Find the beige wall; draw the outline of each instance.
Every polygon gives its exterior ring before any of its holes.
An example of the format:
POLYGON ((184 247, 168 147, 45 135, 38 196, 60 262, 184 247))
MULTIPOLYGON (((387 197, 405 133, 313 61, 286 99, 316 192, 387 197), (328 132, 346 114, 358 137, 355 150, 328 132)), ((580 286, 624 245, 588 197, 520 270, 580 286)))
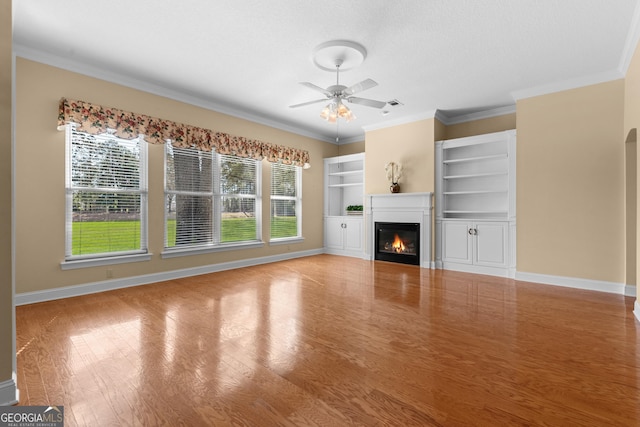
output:
POLYGON ((626 173, 628 186, 627 191, 628 196, 626 213, 627 217, 626 223, 628 227, 626 235, 627 241, 627 274, 629 278, 633 273, 628 270, 635 269, 635 280, 628 279, 628 284, 637 283, 640 272, 640 254, 637 249, 637 244, 640 240, 640 228, 638 224, 638 213, 640 209, 637 204, 640 200, 637 196, 638 183, 637 164, 638 164, 637 133, 640 126, 640 45, 638 45, 626 74, 625 83, 624 118, 624 139, 627 146, 627 153, 631 155, 636 154, 635 161, 628 158, 626 164, 627 168, 626 173), (636 180, 635 188, 629 181, 629 177, 635 176, 636 180))
POLYGON ((624 80, 619 80, 517 101, 517 271, 625 283, 624 173, 624 140, 622 136, 623 118, 624 80))
POLYGON ((12 220, 11 216, 12 204, 12 78, 12 10, 10 1, 0 2, 0 149, 3 154, 0 157, 0 384, 12 380, 15 359, 13 330, 14 330, 12 277, 12 220))
POLYGON ((497 132, 514 129, 516 129, 516 113, 512 113, 499 116, 465 122, 446 126, 445 135, 444 139, 452 139, 497 132))
POLYGON ((338 146, 338 155, 346 155, 360 153, 365 152, 365 141, 361 141, 357 142, 344 144, 338 146))
MULTIPOLYGON (((209 265, 232 261, 322 248, 323 158, 337 155, 337 146, 165 98, 28 60, 18 57, 16 75, 17 104, 16 157, 16 204, 17 214, 16 229, 18 237, 16 252, 16 293, 22 293, 106 280, 106 268, 111 269, 114 279, 209 265), (65 248, 64 225, 65 200, 64 191, 64 133, 56 130, 57 104, 61 97, 77 99, 194 125, 241 136, 309 150, 312 168, 303 171, 303 243, 273 246, 266 244, 264 248, 223 252, 167 259, 160 258, 163 246, 163 145, 149 145, 149 249, 153 255, 151 261, 63 271, 60 267, 65 248)), ((267 242, 269 227, 269 163, 263 160, 263 239, 267 242)))
POLYGON ((426 119, 415 122, 366 132, 365 173, 365 193, 370 194, 388 193, 390 185, 386 178, 385 164, 392 161, 402 163, 404 171, 400 184, 402 193, 426 192, 434 192, 434 151, 435 119, 426 119))

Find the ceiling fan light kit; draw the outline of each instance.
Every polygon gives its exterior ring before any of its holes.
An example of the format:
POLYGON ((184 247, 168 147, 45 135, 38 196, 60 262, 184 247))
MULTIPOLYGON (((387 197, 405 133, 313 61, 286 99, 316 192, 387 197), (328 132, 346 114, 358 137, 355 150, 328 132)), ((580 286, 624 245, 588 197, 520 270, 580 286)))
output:
POLYGON ((296 108, 329 100, 329 102, 320 113, 320 117, 330 123, 335 123, 339 118, 343 118, 347 123, 356 118, 354 113, 345 105, 345 101, 374 108, 382 108, 388 103, 380 101, 352 96, 355 94, 378 85, 373 79, 367 79, 348 87, 339 83, 339 76, 340 70, 348 70, 361 64, 366 57, 366 49, 360 44, 349 41, 340 40, 323 43, 314 49, 314 64, 321 69, 327 71, 336 71, 336 84, 325 89, 309 82, 301 82, 300 84, 323 94, 325 98, 293 105, 289 108, 296 108))

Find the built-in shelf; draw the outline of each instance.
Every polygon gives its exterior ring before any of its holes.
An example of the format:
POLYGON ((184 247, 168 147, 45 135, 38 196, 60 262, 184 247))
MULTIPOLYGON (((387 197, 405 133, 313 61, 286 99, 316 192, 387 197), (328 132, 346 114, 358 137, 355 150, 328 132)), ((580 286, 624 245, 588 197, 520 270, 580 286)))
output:
POLYGON ((347 207, 354 205, 364 206, 364 153, 358 153, 349 155, 340 156, 324 159, 324 177, 325 181, 324 198, 324 252, 333 254, 360 257, 364 256, 364 219, 362 211, 347 211, 347 207))
POLYGON ((351 187, 361 186, 364 185, 360 182, 356 183, 349 183, 333 184, 329 184, 328 187, 329 188, 351 187))
POLYGON ((352 176, 350 175, 362 176, 364 172, 363 170, 359 169, 355 170, 354 170, 335 172, 331 172, 327 174, 330 176, 352 176))
POLYGON ((507 188, 502 190, 485 190, 463 191, 457 191, 443 192, 444 195, 462 195, 483 194, 499 194, 506 193, 508 192, 507 188))
POLYGON ((515 130, 436 142, 435 155, 436 181, 436 266, 441 268, 511 277, 515 276, 515 236, 516 232, 515 197, 515 130))
POLYGON ((444 213, 447 214, 463 214, 468 215, 479 214, 484 215, 493 214, 507 216, 505 215, 509 212, 505 211, 495 211, 475 210, 445 210, 444 213))
POLYGON ((492 172, 478 173, 458 175, 453 175, 443 176, 442 178, 445 180, 458 179, 471 178, 475 178, 495 176, 504 176, 508 175, 508 171, 495 171, 497 172, 492 172))
POLYGON ((491 155, 471 157, 456 159, 443 160, 443 164, 451 164, 468 162, 481 161, 490 160, 503 159, 507 158, 507 153, 491 155))

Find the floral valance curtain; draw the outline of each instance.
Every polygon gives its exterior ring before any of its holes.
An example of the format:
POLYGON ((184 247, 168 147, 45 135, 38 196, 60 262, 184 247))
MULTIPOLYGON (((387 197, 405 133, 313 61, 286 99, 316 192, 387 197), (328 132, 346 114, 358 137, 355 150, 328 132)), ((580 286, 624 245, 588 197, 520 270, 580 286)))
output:
POLYGON ((113 131, 115 136, 124 139, 133 139, 142 134, 147 142, 160 145, 169 139, 175 147, 198 149, 204 151, 214 151, 221 154, 226 154, 255 159, 265 159, 271 162, 278 162, 303 166, 309 163, 309 151, 264 142, 217 132, 207 129, 166 120, 80 101, 61 98, 59 106, 58 129, 62 130, 66 124, 73 123, 78 124, 78 130, 92 134, 104 133, 108 130, 113 131))

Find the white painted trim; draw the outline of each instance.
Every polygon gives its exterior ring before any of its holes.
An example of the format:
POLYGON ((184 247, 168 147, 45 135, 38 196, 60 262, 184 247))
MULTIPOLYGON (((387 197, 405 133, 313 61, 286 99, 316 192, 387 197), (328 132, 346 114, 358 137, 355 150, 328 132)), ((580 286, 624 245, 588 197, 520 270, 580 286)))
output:
POLYGON ((303 243, 304 241, 304 237, 289 237, 285 238, 281 238, 273 239, 269 241, 269 246, 275 246, 291 244, 303 243))
POLYGON ((447 116, 446 112, 439 110, 437 111, 436 116, 443 124, 448 125, 463 123, 478 120, 502 116, 504 115, 516 113, 516 104, 501 107, 455 116, 447 116))
POLYGON ((580 76, 575 78, 542 85, 534 87, 518 90, 511 92, 512 97, 517 101, 518 100, 524 99, 549 94, 569 90, 606 82, 621 79, 625 77, 623 73, 617 69, 586 76, 580 76))
POLYGON ((461 272, 485 275, 495 276, 497 277, 514 278, 511 269, 507 268, 483 266, 475 264, 470 264, 454 263, 443 261, 441 263, 442 269, 461 272))
POLYGON ((524 272, 516 272, 515 280, 551 285, 580 289, 597 291, 625 295, 625 284, 619 283, 571 277, 550 275, 524 272))
POLYGON ((618 69, 622 74, 626 76, 629 67, 637 46, 640 40, 640 2, 637 2, 633 15, 630 28, 621 57, 618 69))
POLYGON ((171 248, 166 248, 161 254, 162 259, 194 255, 228 251, 245 249, 260 248, 264 247, 264 242, 260 241, 250 242, 213 245, 197 246, 186 248, 175 247, 171 248))
POLYGON ((436 111, 427 111, 429 112, 420 113, 396 119, 389 120, 374 124, 361 127, 365 130, 365 132, 382 129, 415 122, 427 119, 431 119, 436 117, 436 111))
POLYGON ((625 285, 625 289, 624 294, 625 296, 636 297, 637 295, 637 287, 634 285, 625 285))
POLYGON ((433 118, 438 120, 445 125, 449 125, 463 123, 471 121, 497 117, 508 114, 512 114, 516 112, 516 104, 475 112, 457 116, 449 116, 442 110, 431 111, 389 121, 377 124, 362 127, 366 131, 376 130, 411 123, 422 120, 433 118))
POLYGON ((640 321, 640 302, 636 299, 635 303, 634 304, 634 308, 633 312, 636 318, 640 321))
MULTIPOLYGON (((12 56, 11 97, 12 101, 11 110, 11 207, 11 264, 11 312, 11 334, 12 338, 11 345, 12 380, 14 389, 13 394, 15 401, 6 399, 1 396, 3 392, 0 392, 0 402, 11 401, 11 404, 17 404, 19 399, 19 391, 17 388, 17 351, 16 344, 17 340, 16 331, 16 312, 15 308, 16 292, 16 248, 17 234, 15 225, 17 216, 16 211, 16 135, 17 110, 16 107, 17 102, 16 75, 16 58, 15 53, 12 56)), ((12 19, 14 19, 15 7, 12 7, 12 19)), ((0 389, 4 388, 0 385, 0 389)))
POLYGON ((263 257, 247 259, 223 263, 150 274, 70 286, 40 291, 21 293, 16 295, 15 302, 16 306, 78 296, 124 288, 181 278, 228 270, 264 264, 315 255, 322 254, 322 249, 309 250, 263 257))
MULTIPOLYGON (((365 140, 364 134, 360 135, 357 135, 352 137, 341 139, 343 138, 339 138, 337 145, 345 145, 353 143, 362 142, 366 141, 365 140)), ((335 144, 336 144, 336 140, 331 141, 335 144)))
POLYGON ((151 253, 143 253, 141 254, 134 254, 118 256, 97 258, 91 258, 61 261, 60 265, 62 270, 67 270, 85 268, 108 265, 127 263, 149 261, 152 255, 151 253))
POLYGON ((15 373, 13 374, 14 378, 1 382, 0 383, 0 406, 16 405, 19 400, 19 393, 15 379, 15 373))

